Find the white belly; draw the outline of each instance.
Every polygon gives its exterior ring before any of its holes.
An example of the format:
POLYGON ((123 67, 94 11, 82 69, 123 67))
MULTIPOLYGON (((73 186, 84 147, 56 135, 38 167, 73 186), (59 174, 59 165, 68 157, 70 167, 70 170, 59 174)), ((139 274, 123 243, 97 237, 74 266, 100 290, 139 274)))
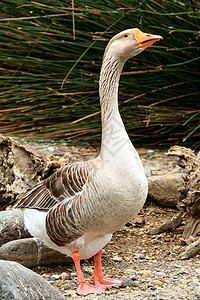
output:
POLYGON ((49 236, 47 235, 45 223, 47 212, 35 209, 23 209, 24 215, 24 219, 25 225, 28 230, 30 234, 44 242, 49 247, 62 253, 72 257, 72 251, 79 251, 82 259, 87 259, 93 256, 103 248, 112 238, 112 234, 100 235, 97 233, 92 232, 88 234, 82 236, 73 242, 65 246, 58 246, 50 240, 49 236))

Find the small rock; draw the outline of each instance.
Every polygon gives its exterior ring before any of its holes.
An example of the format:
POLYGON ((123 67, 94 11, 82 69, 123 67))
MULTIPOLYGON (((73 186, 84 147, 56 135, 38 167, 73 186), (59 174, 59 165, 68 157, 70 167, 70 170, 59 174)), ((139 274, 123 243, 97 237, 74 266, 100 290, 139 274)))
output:
POLYGON ((151 284, 159 286, 162 286, 163 284, 163 282, 157 279, 153 279, 151 282, 151 284))
POLYGON ((76 291, 74 290, 66 290, 67 295, 75 295, 76 293, 76 291))
POLYGON ((155 273, 154 272, 155 276, 164 277, 166 276, 164 272, 158 272, 160 271, 156 272, 155 273))
POLYGON ((57 279, 61 278, 60 277, 60 274, 52 274, 52 278, 53 277, 57 279))
POLYGON ((117 256, 113 256, 111 259, 114 261, 121 262, 122 261, 122 257, 120 257, 116 255, 117 256))
POLYGON ((133 269, 129 268, 124 271, 125 274, 130 273, 134 273, 135 271, 133 269))
POLYGON ((60 275, 56 274, 52 274, 54 275, 51 275, 50 280, 55 281, 59 279, 60 279, 60 275))
POLYGON ((152 271, 150 270, 140 270, 142 271, 138 271, 137 274, 145 277, 151 277, 152 275, 152 271))
POLYGON ((84 273, 86 273, 90 275, 93 275, 94 271, 95 270, 91 267, 85 266, 82 268, 84 273))
POLYGON ((68 279, 69 276, 68 273, 64 272, 63 271, 60 275, 60 277, 63 281, 67 279, 68 279))
POLYGON ((196 275, 200 277, 200 269, 198 267, 196 270, 196 275))
POLYGON ((70 290, 72 288, 68 285, 67 284, 64 288, 64 290, 70 290))
POLYGON ((197 285, 197 283, 195 282, 190 282, 189 286, 191 289, 196 287, 197 285))
POLYGON ((155 286, 150 286, 150 289, 154 291, 157 289, 155 286))
POLYGON ((133 281, 137 281, 138 279, 138 277, 134 276, 131 278, 133 281))
POLYGON ((138 287, 138 285, 135 281, 129 279, 122 281, 121 286, 122 287, 130 287, 128 286, 138 287))
POLYGON ((45 279, 50 278, 50 275, 48 274, 42 274, 41 276, 45 279))
POLYGON ((143 264, 145 262, 142 260, 138 260, 138 264, 139 263, 143 264))

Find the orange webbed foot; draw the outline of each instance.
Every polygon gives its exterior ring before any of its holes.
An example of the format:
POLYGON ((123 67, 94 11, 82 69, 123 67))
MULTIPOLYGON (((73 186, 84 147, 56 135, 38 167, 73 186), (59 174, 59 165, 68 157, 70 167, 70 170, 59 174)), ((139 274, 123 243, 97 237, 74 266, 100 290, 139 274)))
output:
POLYGON ((89 284, 85 282, 81 283, 80 282, 77 290, 77 294, 85 296, 89 294, 103 294, 106 288, 105 286, 101 285, 96 286, 89 284))
POLYGON ((108 279, 104 278, 106 279, 102 278, 95 278, 95 277, 93 274, 92 277, 91 276, 90 281, 95 280, 95 284, 96 286, 100 285, 107 286, 121 286, 121 282, 123 281, 117 279, 113 279, 107 278, 108 279))

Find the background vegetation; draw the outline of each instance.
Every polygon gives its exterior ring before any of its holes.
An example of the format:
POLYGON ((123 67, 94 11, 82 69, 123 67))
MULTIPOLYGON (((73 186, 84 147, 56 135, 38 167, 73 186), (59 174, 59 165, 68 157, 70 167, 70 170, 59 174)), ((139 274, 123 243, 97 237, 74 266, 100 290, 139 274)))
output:
POLYGON ((101 133, 98 96, 98 82, 103 52, 108 40, 116 33, 127 28, 137 27, 146 32, 162 35, 164 39, 135 58, 126 63, 121 77, 119 97, 120 101, 120 110, 131 138, 138 146, 147 145, 153 147, 167 147, 175 143, 196 148, 200 145, 200 124, 199 120, 200 112, 199 89, 199 21, 200 17, 199 10, 200 3, 196 0, 179 1, 175 0, 155 0, 138 1, 134 0, 96 1, 89 0, 79 1, 57 0, 53 1, 7 0, 1 0, 0 25, 0 133, 8 135, 23 136, 31 138, 47 138, 94 141, 99 143, 101 133))

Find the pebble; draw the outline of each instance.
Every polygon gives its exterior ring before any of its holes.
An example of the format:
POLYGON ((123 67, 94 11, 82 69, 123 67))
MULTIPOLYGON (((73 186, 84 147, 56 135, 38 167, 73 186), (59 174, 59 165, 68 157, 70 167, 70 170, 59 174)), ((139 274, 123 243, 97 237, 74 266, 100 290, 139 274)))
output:
POLYGON ((120 262, 122 261, 122 257, 120 257, 116 255, 117 256, 114 256, 111 258, 113 261, 120 262))
POLYGON ((94 269, 92 267, 84 266, 82 269, 84 273, 86 273, 90 275, 93 275, 94 271, 94 269))
POLYGON ((152 290, 156 290, 158 289, 154 286, 150 286, 150 289, 152 290))
POLYGON ((135 271, 136 270, 132 269, 129 268, 124 271, 125 274, 130 273, 134 273, 135 271))
POLYGON ((67 279, 68 279, 69 275, 68 273, 64 272, 63 271, 60 275, 60 277, 63 281, 67 279))
POLYGON ((138 275, 140 275, 146 277, 151 277, 152 275, 152 271, 150 270, 140 270, 142 271, 138 271, 137 274, 138 275))
POLYGON ((179 277, 178 276, 174 276, 173 279, 173 281, 178 281, 179 277))
POLYGON ((163 282, 157 279, 154 279, 150 282, 154 285, 162 286, 163 284, 163 282))
POLYGON ((155 276, 164 277, 166 276, 164 272, 154 272, 155 276))
POLYGON ((193 288, 197 286, 197 283, 195 282, 191 282, 189 285, 190 288, 193 288))
POLYGON ((54 274, 50 276, 50 280, 52 281, 56 281, 56 280, 60 279, 60 275, 56 274, 54 274))
POLYGON ((68 285, 67 284, 64 288, 64 290, 70 290, 72 288, 68 285))
POLYGON ((129 286, 137 287, 138 285, 139 284, 134 281, 129 279, 122 281, 121 286, 122 287, 131 287, 129 286))
POLYGON ((68 290, 66 291, 67 295, 75 295, 76 293, 76 291, 74 290, 68 290))
POLYGON ((49 278, 51 276, 48 274, 42 274, 41 276, 45 279, 49 278))
POLYGON ((131 278, 133 281, 137 281, 138 279, 138 277, 134 276, 131 278))

